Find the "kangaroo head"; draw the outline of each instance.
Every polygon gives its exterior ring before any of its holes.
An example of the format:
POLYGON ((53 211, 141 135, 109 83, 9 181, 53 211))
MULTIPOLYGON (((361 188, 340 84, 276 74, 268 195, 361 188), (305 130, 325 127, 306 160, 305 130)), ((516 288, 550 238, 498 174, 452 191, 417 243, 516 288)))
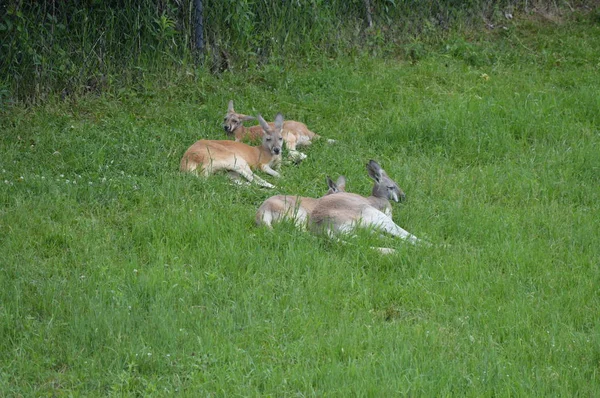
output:
POLYGON ((329 176, 327 176, 327 184, 329 189, 328 190, 326 194, 327 195, 340 192, 345 192, 346 179, 343 175, 339 177, 338 177, 337 181, 333 182, 329 176))
POLYGON ((275 119, 274 126, 272 127, 264 120, 260 114, 257 117, 260 124, 264 132, 263 137, 263 146, 273 155, 280 155, 282 151, 283 137, 282 138, 283 119, 283 115, 280 113, 278 113, 275 119))
POLYGON ((252 116, 236 113, 234 109, 233 100, 229 100, 228 109, 227 113, 224 118, 223 128, 227 134, 232 135, 236 129, 238 129, 244 123, 242 122, 256 119, 252 116))
POLYGON ((396 183, 396 182, 392 180, 380 166, 377 162, 371 159, 367 165, 367 170, 370 177, 375 181, 372 193, 372 196, 380 198, 385 198, 397 202, 405 201, 405 194, 396 183))

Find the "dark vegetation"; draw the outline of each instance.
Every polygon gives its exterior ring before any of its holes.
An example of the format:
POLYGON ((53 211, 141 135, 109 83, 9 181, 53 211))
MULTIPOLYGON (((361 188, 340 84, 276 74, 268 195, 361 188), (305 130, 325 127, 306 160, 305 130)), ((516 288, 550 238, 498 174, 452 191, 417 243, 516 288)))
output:
MULTIPOLYGON (((495 1, 485 0, 270 0, 180 0, 134 1, 130 0, 44 1, 8 0, 0 8, 0 103, 42 101, 52 95, 60 95, 63 99, 90 93, 96 94, 143 87, 149 76, 166 80, 175 78, 166 69, 177 74, 193 76, 197 65, 214 73, 269 64, 284 65, 288 62, 311 62, 316 58, 367 52, 405 57, 416 62, 429 52, 432 44, 452 36, 453 32, 480 31, 507 34, 515 15, 531 15, 557 21, 565 13, 598 13, 598 1, 508 0, 495 1), (203 52, 197 53, 198 43, 194 43, 195 3, 202 3, 203 52)), ((485 62, 469 51, 469 37, 447 49, 474 62, 485 62)))

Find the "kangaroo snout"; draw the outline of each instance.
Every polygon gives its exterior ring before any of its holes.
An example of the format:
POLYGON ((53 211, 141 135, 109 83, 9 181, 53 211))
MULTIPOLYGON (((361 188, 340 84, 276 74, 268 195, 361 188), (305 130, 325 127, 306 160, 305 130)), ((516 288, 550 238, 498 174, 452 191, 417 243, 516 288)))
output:
POLYGON ((281 151, 281 149, 277 147, 275 147, 274 149, 273 147, 273 152, 275 155, 279 155, 281 151))
POLYGON ((406 196, 404 192, 401 190, 397 189, 390 191, 389 199, 395 202, 403 202, 406 200, 406 196))

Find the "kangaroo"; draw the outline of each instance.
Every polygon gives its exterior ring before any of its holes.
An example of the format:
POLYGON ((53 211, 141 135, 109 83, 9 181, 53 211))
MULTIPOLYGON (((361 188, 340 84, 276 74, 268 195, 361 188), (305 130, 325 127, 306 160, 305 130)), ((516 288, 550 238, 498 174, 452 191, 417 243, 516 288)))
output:
MULTIPOLYGON (((389 200, 397 202, 405 199, 405 195, 395 182, 390 178, 377 162, 370 160, 367 166, 368 175, 375 181, 371 197, 366 198, 356 194, 342 192, 322 197, 318 201, 310 215, 309 222, 312 230, 326 233, 333 237, 336 233, 347 234, 357 227, 370 227, 375 230, 386 232, 414 244, 422 241, 394 223, 391 217, 391 207, 389 200)), ((391 253, 394 249, 382 248, 375 248, 383 253, 391 253)))
MULTIPOLYGON (((304 160, 307 156, 296 149, 297 146, 307 146, 311 144, 313 139, 319 139, 319 135, 309 130, 305 124, 300 122, 290 120, 286 120, 283 124, 282 135, 289 153, 290 158, 295 161, 299 161, 304 160)), ((227 134, 235 137, 235 141, 241 141, 245 139, 253 141, 258 140, 263 134, 261 126, 253 126, 248 128, 242 125, 244 121, 254 120, 254 117, 235 112, 233 100, 229 100, 228 109, 223 126, 227 134)), ((327 140, 331 143, 336 142, 333 140, 327 140)))
POLYGON ((239 142, 245 139, 254 142, 261 140, 263 135, 262 125, 257 125, 250 127, 245 127, 242 123, 246 121, 255 120, 254 116, 247 115, 235 112, 233 104, 233 100, 230 99, 227 113, 224 118, 223 127, 227 135, 234 137, 236 142, 239 142))
MULTIPOLYGON (((316 205, 318 199, 305 197, 286 195, 276 195, 265 200, 259 208, 256 215, 256 225, 259 226, 263 225, 272 229, 272 223, 280 221, 287 218, 293 221, 297 228, 305 229, 306 223, 310 214, 316 205)), ((328 176, 327 178, 328 190, 326 195, 344 191, 346 181, 344 176, 340 176, 335 184, 328 176)))
POLYGON ((240 182, 240 176, 251 182, 255 181, 258 185, 268 188, 275 188, 272 184, 253 174, 252 169, 259 169, 277 178, 281 175, 270 167, 278 165, 281 161, 281 150, 283 139, 281 133, 283 122, 283 117, 280 113, 276 116, 274 125, 269 125, 259 113, 258 120, 263 131, 262 146, 255 147, 239 142, 224 140, 199 140, 187 149, 180 162, 180 170, 190 172, 201 172, 205 177, 220 170, 227 170, 235 182, 240 182))

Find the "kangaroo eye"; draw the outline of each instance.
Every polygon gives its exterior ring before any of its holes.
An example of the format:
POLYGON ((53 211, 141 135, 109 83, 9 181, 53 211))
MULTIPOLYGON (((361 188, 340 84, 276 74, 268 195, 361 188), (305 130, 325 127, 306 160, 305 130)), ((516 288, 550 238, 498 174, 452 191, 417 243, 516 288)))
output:
POLYGON ((266 137, 266 141, 271 141, 272 139, 270 137, 266 137))

